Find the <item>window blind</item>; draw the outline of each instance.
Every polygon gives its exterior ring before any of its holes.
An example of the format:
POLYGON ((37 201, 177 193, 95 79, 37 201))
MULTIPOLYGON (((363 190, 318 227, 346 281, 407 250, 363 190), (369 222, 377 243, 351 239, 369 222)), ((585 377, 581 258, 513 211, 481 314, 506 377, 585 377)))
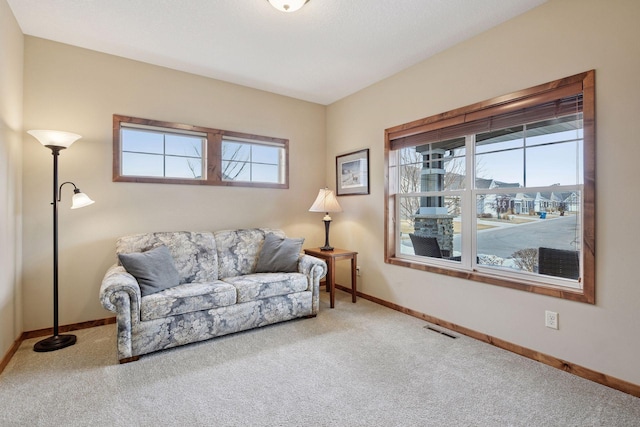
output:
POLYGON ((396 131, 389 134, 390 148, 394 150, 462 137, 466 135, 488 132, 543 120, 581 113, 583 109, 583 97, 581 84, 578 93, 568 93, 576 91, 578 85, 571 85, 568 89, 558 90, 524 99, 520 99, 490 108, 467 112, 453 117, 436 120, 430 123, 396 131))

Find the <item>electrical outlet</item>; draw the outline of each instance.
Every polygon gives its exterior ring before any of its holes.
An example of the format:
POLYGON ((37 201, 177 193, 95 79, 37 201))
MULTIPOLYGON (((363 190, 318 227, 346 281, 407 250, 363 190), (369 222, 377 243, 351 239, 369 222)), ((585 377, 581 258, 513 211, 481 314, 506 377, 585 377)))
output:
POLYGON ((558 318, 559 316, 557 312, 549 311, 545 311, 545 326, 549 328, 555 329, 559 329, 558 324, 559 323, 558 318))
POLYGON ((357 276, 361 276, 361 271, 360 266, 357 266, 356 269, 356 274, 357 276))

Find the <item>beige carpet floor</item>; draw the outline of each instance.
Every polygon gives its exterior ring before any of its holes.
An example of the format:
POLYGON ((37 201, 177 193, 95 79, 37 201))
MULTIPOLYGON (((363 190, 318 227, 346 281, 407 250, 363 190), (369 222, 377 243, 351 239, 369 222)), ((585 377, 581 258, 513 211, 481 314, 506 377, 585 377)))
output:
POLYGON ((0 426, 640 426, 640 399, 463 336, 456 339, 425 329, 425 322, 361 299, 353 305, 348 294, 338 291, 335 309, 329 310, 327 294, 322 294, 321 313, 315 318, 292 321, 149 355, 133 363, 118 365, 115 355, 115 324, 79 331, 77 345, 52 353, 36 353, 31 350, 36 339, 25 341, 0 377, 0 426))

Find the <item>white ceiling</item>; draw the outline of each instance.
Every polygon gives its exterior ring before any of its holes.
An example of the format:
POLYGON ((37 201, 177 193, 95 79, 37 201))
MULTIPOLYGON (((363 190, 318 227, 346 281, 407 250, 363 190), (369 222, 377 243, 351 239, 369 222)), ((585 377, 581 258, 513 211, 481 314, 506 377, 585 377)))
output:
POLYGON ((22 30, 26 34, 175 69, 327 105, 389 76, 541 4, 547 0, 311 0, 298 12, 284 13, 276 10, 264 0, 7 0, 22 30))

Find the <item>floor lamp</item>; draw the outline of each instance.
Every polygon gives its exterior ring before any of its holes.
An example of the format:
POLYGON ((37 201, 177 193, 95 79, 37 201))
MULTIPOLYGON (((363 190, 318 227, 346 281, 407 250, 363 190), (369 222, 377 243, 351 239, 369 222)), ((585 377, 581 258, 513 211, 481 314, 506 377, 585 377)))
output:
POLYGON ((331 251, 334 249, 329 243, 329 233, 330 223, 332 220, 329 214, 331 212, 341 212, 342 210, 333 191, 326 188, 320 190, 316 199, 309 210, 311 212, 326 212, 323 220, 325 224, 325 245, 321 247, 321 251, 331 251))
POLYGON ((44 146, 51 149, 53 157, 53 255, 53 336, 42 340, 38 342, 34 345, 34 351, 39 352, 45 352, 58 350, 75 344, 77 336, 68 334, 62 335, 59 334, 58 314, 58 204, 61 199, 62 187, 66 184, 70 184, 74 186, 74 194, 72 200, 72 209, 83 207, 95 203, 87 195, 83 193, 71 182, 65 182, 58 187, 58 158, 60 151, 67 148, 82 136, 68 132, 45 130, 32 130, 27 132, 34 137, 44 146))

